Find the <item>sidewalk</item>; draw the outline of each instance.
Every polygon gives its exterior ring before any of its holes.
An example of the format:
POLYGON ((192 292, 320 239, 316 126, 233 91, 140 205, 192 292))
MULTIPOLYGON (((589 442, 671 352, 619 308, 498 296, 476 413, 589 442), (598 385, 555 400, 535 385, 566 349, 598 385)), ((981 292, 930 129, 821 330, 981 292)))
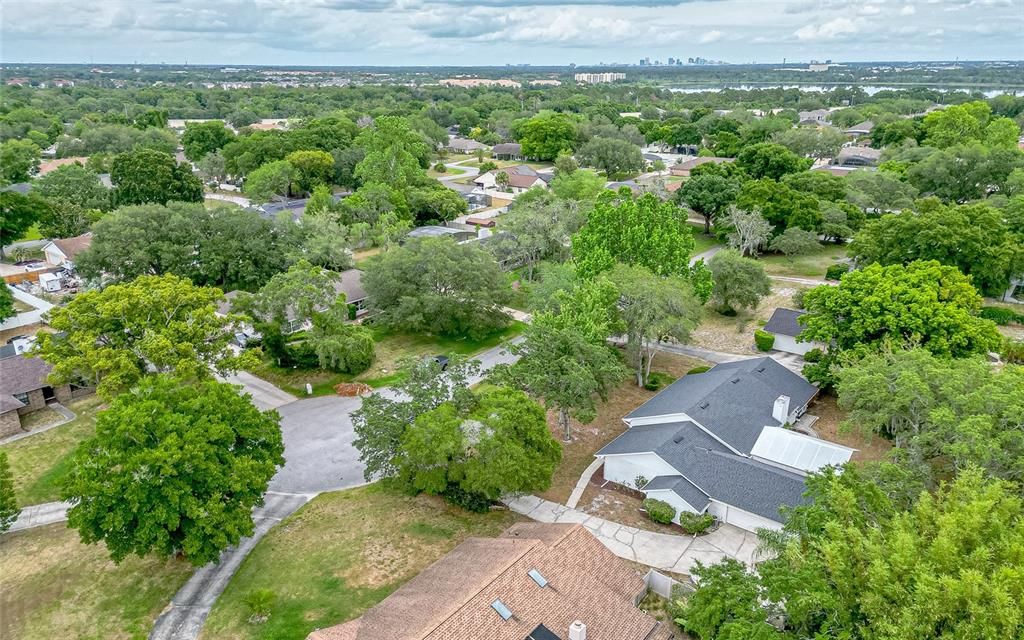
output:
POLYGON ((67 512, 71 505, 65 502, 51 502, 38 505, 29 506, 22 509, 17 520, 12 525, 8 532, 13 532, 65 521, 67 520, 67 512))
POLYGON ((510 509, 539 522, 580 523, 593 533, 605 546, 619 557, 659 569, 689 575, 696 563, 713 564, 728 558, 734 558, 749 566, 762 558, 757 551, 759 543, 756 535, 725 523, 709 534, 696 536, 661 534, 623 525, 533 496, 524 496, 506 501, 510 509))

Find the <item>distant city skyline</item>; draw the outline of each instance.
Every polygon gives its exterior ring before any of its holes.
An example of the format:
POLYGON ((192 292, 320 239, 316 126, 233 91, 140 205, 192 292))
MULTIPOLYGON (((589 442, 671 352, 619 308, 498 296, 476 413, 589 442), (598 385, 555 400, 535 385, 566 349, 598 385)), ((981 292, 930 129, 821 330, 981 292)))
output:
POLYGON ((221 64, 357 66, 461 66, 519 64, 596 66, 599 62, 637 65, 640 59, 658 60, 700 58, 736 63, 795 63, 829 59, 837 61, 922 60, 1004 60, 1024 58, 1024 0, 301 0, 106 0, 6 0, 0 23, 0 56, 3 62, 221 64))

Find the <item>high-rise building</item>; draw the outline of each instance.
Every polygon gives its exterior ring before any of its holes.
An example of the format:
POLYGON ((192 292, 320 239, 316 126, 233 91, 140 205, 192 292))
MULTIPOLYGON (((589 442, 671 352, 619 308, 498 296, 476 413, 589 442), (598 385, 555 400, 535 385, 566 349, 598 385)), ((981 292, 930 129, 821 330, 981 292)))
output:
POLYGON ((675 60, 673 57, 669 57, 668 60, 668 65, 670 65, 670 66, 675 64, 675 60))
POLYGON ((646 66, 646 60, 642 58, 641 58, 639 62, 639 65, 642 66, 646 66))
POLYGON ((618 73, 606 72, 604 73, 579 73, 575 74, 574 78, 577 83, 587 83, 591 84, 604 83, 609 83, 625 79, 625 73, 618 73))

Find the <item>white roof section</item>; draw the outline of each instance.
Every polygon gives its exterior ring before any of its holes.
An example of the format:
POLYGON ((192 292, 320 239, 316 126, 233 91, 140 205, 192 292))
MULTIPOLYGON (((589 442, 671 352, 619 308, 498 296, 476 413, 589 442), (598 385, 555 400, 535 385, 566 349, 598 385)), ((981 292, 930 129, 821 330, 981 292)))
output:
POLYGON ((807 472, 813 472, 830 465, 838 466, 848 462, 855 450, 841 445, 811 437, 779 427, 765 426, 751 450, 751 456, 770 461, 807 472))

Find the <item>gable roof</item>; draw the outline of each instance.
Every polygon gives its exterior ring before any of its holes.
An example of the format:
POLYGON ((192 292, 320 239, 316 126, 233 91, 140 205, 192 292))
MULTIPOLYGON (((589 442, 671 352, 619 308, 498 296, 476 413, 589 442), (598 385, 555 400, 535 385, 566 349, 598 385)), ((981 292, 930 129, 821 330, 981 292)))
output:
POLYGON ((39 358, 23 356, 15 356, 0 359, 0 395, 14 395, 30 392, 48 386, 47 377, 54 367, 39 358))
POLYGON ((346 297, 346 303, 351 304, 367 298, 367 294, 361 283, 363 273, 361 270, 353 268, 340 272, 340 279, 334 285, 335 291, 340 294, 344 293, 346 297))
POLYGON ((735 158, 706 156, 700 156, 685 161, 672 166, 671 169, 676 170, 691 170, 694 168, 703 164, 710 163, 720 164, 735 161, 735 158))
POLYGON ((764 327, 764 331, 774 334, 795 337, 800 334, 804 327, 799 324, 797 319, 807 312, 782 308, 776 308, 768 322, 764 327))
POLYGON ((521 144, 517 143, 500 143, 492 147, 492 154, 503 155, 521 155, 521 144))
POLYGON ((454 149, 470 151, 475 151, 479 149, 487 149, 488 147, 476 140, 458 137, 451 137, 448 143, 448 147, 454 149))
POLYGON ((857 133, 862 132, 869 133, 874 129, 874 124, 871 120, 867 120, 855 125, 850 127, 845 131, 848 133, 857 133))
POLYGON ((817 392, 817 388, 770 357, 763 357, 719 364, 705 373, 688 375, 676 381, 626 416, 625 420, 677 414, 686 414, 739 453, 749 454, 763 426, 782 426, 772 415, 774 402, 782 394, 790 398, 790 407, 801 407, 811 400, 817 392))
POLYGON ((91 247, 92 235, 91 231, 84 234, 70 238, 53 239, 47 246, 54 245, 68 260, 73 260, 77 255, 91 247))

